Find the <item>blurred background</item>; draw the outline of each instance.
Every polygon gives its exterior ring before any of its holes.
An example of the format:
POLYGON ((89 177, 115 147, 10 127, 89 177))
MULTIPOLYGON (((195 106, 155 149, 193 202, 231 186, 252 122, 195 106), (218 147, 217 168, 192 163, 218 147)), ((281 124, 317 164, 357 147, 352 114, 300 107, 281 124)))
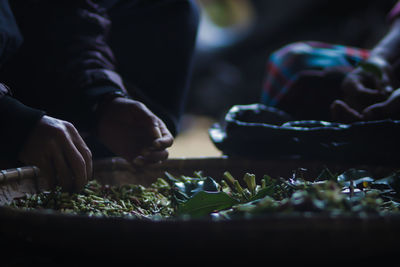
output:
POLYGON ((265 71, 266 62, 270 53, 289 43, 306 40, 312 40, 366 48, 371 48, 385 33, 389 26, 386 20, 387 14, 397 1, 393 0, 378 1, 374 0, 339 0, 333 1, 321 0, 196 0, 200 10, 201 17, 196 50, 193 74, 185 115, 182 121, 182 131, 177 137, 174 145, 170 150, 170 157, 185 157, 222 156, 208 138, 208 129, 212 124, 221 120, 231 106, 239 104, 249 104, 259 102, 265 71))

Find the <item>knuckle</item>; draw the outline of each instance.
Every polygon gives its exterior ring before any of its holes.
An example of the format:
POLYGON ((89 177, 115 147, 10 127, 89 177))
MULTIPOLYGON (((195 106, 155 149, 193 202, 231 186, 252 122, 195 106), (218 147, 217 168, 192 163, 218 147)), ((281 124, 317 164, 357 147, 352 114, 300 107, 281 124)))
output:
POLYGON ((86 169, 86 161, 82 158, 84 157, 79 157, 77 161, 76 162, 76 171, 75 176, 80 179, 81 177, 85 177, 86 169))
POLYGON ((165 160, 169 157, 169 153, 166 149, 164 154, 163 152, 162 159, 165 160))
POLYGON ((61 121, 64 126, 67 127, 73 127, 73 124, 68 121, 63 120, 61 121))
POLYGON ((66 121, 64 121, 63 124, 66 130, 70 131, 75 132, 76 130, 75 126, 70 122, 66 121))
POLYGON ((131 103, 137 108, 142 109, 146 108, 146 105, 139 101, 135 101, 131 103))
POLYGON ((153 126, 154 127, 159 128, 159 122, 157 118, 153 116, 148 116, 147 118, 147 122, 153 126))
POLYGON ((66 131, 64 127, 61 126, 57 126, 52 128, 52 134, 57 138, 63 138, 63 140, 66 136, 66 131))
POLYGON ((80 165, 79 163, 81 170, 86 170, 86 165, 87 165, 85 160, 82 158, 79 160, 80 165))
POLYGON ((90 159, 92 159, 92 155, 93 157, 91 150, 87 147, 83 147, 82 149, 84 156, 85 156, 90 159))
POLYGON ((91 150, 87 148, 86 151, 87 156, 91 161, 93 157, 93 155, 91 151, 89 151, 91 150))

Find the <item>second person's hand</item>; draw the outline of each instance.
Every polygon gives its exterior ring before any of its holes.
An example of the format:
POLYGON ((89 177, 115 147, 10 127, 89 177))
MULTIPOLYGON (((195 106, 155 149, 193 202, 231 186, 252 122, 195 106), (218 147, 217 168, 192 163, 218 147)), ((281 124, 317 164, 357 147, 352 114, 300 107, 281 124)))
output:
POLYGON ((378 102, 386 100, 393 90, 391 80, 392 72, 390 64, 380 57, 372 57, 361 64, 352 71, 348 73, 342 84, 343 100, 350 106, 359 112, 360 112, 367 107, 378 102))

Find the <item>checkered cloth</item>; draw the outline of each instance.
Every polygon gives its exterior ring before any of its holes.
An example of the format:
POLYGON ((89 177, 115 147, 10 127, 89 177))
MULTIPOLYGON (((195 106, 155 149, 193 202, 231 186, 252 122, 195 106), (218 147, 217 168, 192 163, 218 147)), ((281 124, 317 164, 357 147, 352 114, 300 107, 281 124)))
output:
MULTIPOLYGON (((311 41, 309 42, 301 42, 290 44, 271 54, 267 64, 267 70, 262 92, 261 103, 270 106, 278 106, 280 101, 292 90, 298 90, 298 88, 294 89, 296 83, 304 73, 308 74, 312 71, 326 71, 330 69, 340 70, 346 72, 351 70, 362 60, 366 59, 369 55, 369 50, 337 45, 311 41)), ((298 96, 297 92, 295 95, 298 96)))

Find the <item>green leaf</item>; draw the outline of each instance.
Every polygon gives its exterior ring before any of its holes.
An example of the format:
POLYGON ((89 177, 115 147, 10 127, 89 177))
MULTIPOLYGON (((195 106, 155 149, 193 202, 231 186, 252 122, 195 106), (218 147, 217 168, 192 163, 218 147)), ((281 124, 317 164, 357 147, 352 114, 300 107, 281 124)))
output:
POLYGON ((357 179, 353 181, 354 186, 358 188, 363 188, 363 184, 365 183, 369 184, 374 182, 374 179, 370 177, 362 177, 364 178, 357 179))
POLYGON ((350 183, 350 181, 354 181, 363 178, 368 177, 372 177, 368 171, 362 170, 352 169, 350 169, 341 174, 337 177, 337 182, 345 186, 348 186, 350 183))
POLYGON ((184 203, 178 206, 178 214, 185 214, 189 215, 193 217, 199 217, 206 216, 213 212, 229 208, 240 202, 234 199, 224 192, 214 192, 200 191, 184 203))
POLYGON ((386 185, 390 187, 392 189, 398 194, 400 193, 400 171, 396 171, 387 177, 380 179, 377 180, 372 184, 377 185, 386 185))
POLYGON ((380 79, 384 78, 383 77, 383 72, 381 68, 376 64, 369 62, 360 61, 359 65, 364 71, 368 72, 377 77, 380 79))
POLYGON ((273 196, 275 191, 275 187, 271 185, 269 185, 259 190, 251 199, 251 201, 263 198, 266 196, 274 197, 273 196))
POLYGON ((171 185, 173 195, 173 199, 178 203, 182 203, 185 202, 197 193, 201 191, 219 192, 218 185, 212 178, 208 177, 201 177, 201 174, 198 172, 194 174, 198 177, 193 177, 183 176, 175 177, 169 173, 165 172, 166 177, 168 181, 171 185))
POLYGON ((324 180, 332 181, 336 181, 337 179, 337 175, 334 175, 328 168, 324 168, 317 178, 316 179, 315 181, 326 181, 324 180))
POLYGON ((174 184, 176 188, 177 189, 186 195, 190 198, 191 197, 195 194, 201 191, 217 192, 218 190, 218 185, 212 178, 208 177, 203 179, 193 178, 190 180, 185 181, 187 182, 177 182, 174 184))

